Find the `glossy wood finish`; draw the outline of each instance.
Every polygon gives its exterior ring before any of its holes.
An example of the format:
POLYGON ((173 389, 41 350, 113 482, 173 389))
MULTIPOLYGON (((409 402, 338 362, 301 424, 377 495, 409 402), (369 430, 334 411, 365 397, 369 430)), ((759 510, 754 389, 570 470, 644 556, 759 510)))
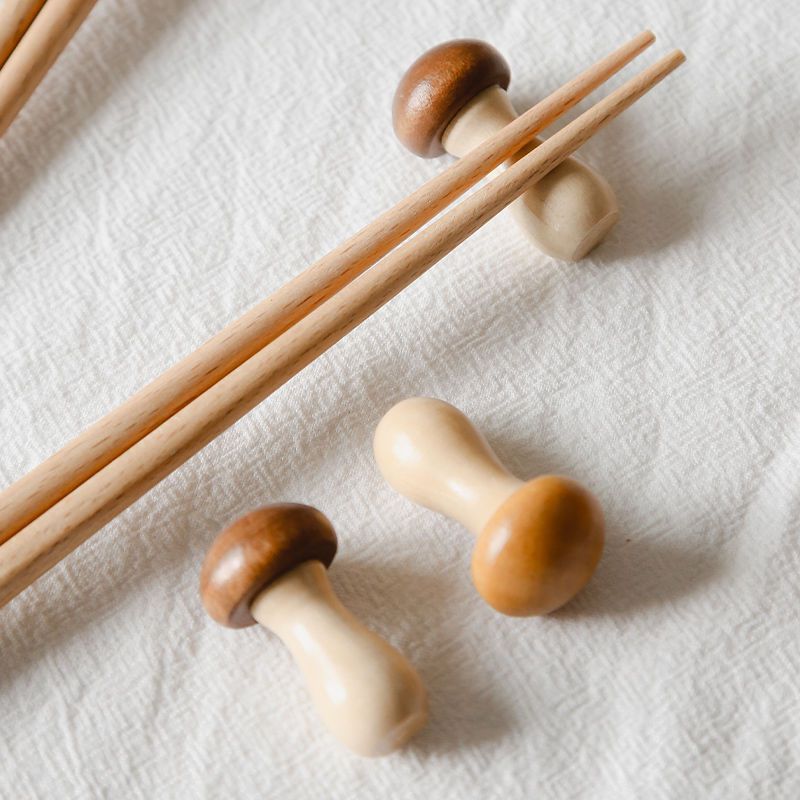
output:
MULTIPOLYGON (((686 60, 680 51, 674 51, 624 84, 504 172, 445 213, 409 241, 396 248, 378 264, 236 368, 79 485, 0 546, 0 605, 5 604, 109 521, 371 315, 577 149, 591 137, 686 60)), ((548 117, 599 77, 590 70, 576 86, 542 104, 535 113, 548 117)), ((519 131, 508 125, 486 151, 492 155, 499 143, 509 144, 519 131)), ((619 67, 613 55, 600 64, 601 72, 619 67)), ((37 481, 26 484, 35 494, 37 481)), ((106 439, 100 438, 98 443, 102 450, 106 439)))
POLYGON ((386 479, 397 491, 417 503, 436 510, 456 520, 478 536, 499 505, 503 503, 522 485, 521 481, 509 473, 497 458, 486 440, 465 415, 452 406, 438 399, 419 397, 401 401, 386 413, 378 424, 373 440, 373 450, 379 468, 386 479))
MULTIPOLYGON (((427 157, 448 153, 460 157, 516 119, 517 115, 506 92, 511 72, 501 54, 487 43, 477 40, 454 40, 435 47, 421 56, 404 75, 395 94, 393 113, 395 133, 403 144, 414 153, 427 157)), ((560 164, 512 205, 512 212, 523 230, 540 250, 556 258, 572 261, 580 259, 601 241, 618 221, 619 211, 614 193, 604 178, 576 159, 570 158, 560 164)), ((512 158, 518 160, 541 143, 535 138, 512 158)), ((653 34, 645 32, 643 46, 654 41, 653 34)))
POLYGON ((543 476, 526 483, 512 475, 503 467, 482 435, 461 411, 438 399, 410 398, 394 406, 380 421, 374 437, 374 452, 379 468, 389 483, 399 492, 422 505, 457 519, 479 537, 472 558, 472 579, 483 598, 498 611, 511 616, 543 615, 563 605, 588 582, 601 556, 604 537, 603 517, 599 504, 588 491, 570 479, 558 476, 543 476))
POLYGON ((200 577, 200 590, 204 605, 211 617, 221 624, 236 628, 255 624, 249 608, 254 597, 274 580, 301 563, 311 560, 320 561, 326 568, 333 561, 337 547, 337 537, 328 519, 316 509, 305 505, 285 503, 258 509, 237 520, 222 532, 214 542, 205 559, 200 577))
POLYGON ((578 483, 565 477, 548 475, 539 477, 521 486, 496 510, 480 533, 472 558, 472 577, 477 590, 492 607, 505 614, 515 616, 544 615, 564 605, 588 583, 601 558, 604 540, 604 525, 602 511, 594 496, 578 483))
POLYGON ((393 647, 359 621, 335 596, 323 566, 318 562, 306 562, 285 575, 256 597, 252 606, 252 614, 263 625, 278 635, 290 650, 307 683, 312 700, 324 724, 341 742, 358 754, 371 757, 387 755, 406 744, 427 722, 427 695, 419 675, 408 661, 393 647))
POLYGON ((471 99, 487 88, 497 85, 506 89, 510 80, 510 69, 501 54, 488 43, 473 39, 461 39, 443 43, 429 50, 414 62, 401 79, 394 96, 392 112, 394 129, 399 140, 415 154, 428 158, 440 155, 445 152, 441 139, 443 133, 456 115, 471 99))
POLYGON ((427 719, 427 696, 417 672, 398 651, 364 625, 342 605, 330 585, 323 560, 332 560, 336 536, 326 517, 312 507, 289 504, 265 507, 239 520, 223 532, 210 548, 202 569, 201 594, 205 606, 214 619, 228 625, 238 626, 236 609, 240 608, 241 598, 249 598, 245 625, 256 621, 279 636, 291 652, 306 681, 314 706, 328 729, 351 750, 365 756, 383 756, 399 748, 423 727, 427 719), (322 560, 313 558, 314 553, 322 553, 322 560))

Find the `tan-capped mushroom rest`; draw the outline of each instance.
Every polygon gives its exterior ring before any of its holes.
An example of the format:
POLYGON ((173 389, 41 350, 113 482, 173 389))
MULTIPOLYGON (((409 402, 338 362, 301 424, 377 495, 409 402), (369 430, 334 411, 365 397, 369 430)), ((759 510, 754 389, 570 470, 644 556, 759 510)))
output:
POLYGON ((604 526, 601 508, 591 493, 570 478, 548 475, 524 483, 504 469, 482 435, 462 412, 439 399, 411 398, 396 404, 380 421, 374 436, 374 450, 379 469, 390 484, 399 492, 418 503, 456 519, 478 536, 472 559, 472 578, 481 596, 495 609, 509 616, 545 615, 569 601, 589 581, 601 556, 604 539, 604 526))

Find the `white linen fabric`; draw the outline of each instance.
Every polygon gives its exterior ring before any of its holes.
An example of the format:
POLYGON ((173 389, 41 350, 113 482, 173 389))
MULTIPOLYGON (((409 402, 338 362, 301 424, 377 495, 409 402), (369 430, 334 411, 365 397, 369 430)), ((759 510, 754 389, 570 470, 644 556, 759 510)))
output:
POLYGON ((317 2, 313 0, 101 0, 0 144, 0 479, 7 485, 225 324, 444 166, 406 153, 393 138, 389 108, 397 79, 422 50, 451 37, 480 37, 498 46, 512 65, 511 99, 523 109, 646 26, 661 37, 642 64, 678 45, 689 55, 685 66, 598 136, 581 153, 616 189, 623 216, 608 240, 580 264, 559 263, 536 252, 504 213, 0 612, 0 795, 4 798, 610 798, 794 798, 800 796, 798 524, 800 517, 798 80, 800 19, 796 3, 492 0, 317 2), (351 756, 320 726, 286 649, 264 629, 226 630, 209 620, 198 601, 198 570, 206 548, 223 525, 255 506, 276 501, 309 502, 332 518, 341 540, 330 578, 346 605, 404 652, 419 670, 431 696, 430 724, 408 749, 380 761, 351 756), (545 619, 504 619, 482 602, 469 581, 470 533, 395 494, 379 476, 370 447, 375 424, 392 403, 411 395, 440 396, 471 416, 515 474, 565 473, 592 487, 607 514, 607 548, 593 581, 572 604, 545 619))

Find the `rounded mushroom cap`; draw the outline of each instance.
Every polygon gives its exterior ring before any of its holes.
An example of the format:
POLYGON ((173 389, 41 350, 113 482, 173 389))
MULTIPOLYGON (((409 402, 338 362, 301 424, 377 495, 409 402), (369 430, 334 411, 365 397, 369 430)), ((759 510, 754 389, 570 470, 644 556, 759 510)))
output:
POLYGON ((601 508, 591 493, 571 479, 557 476, 542 476, 525 484, 500 506, 481 531, 472 559, 472 576, 476 587, 485 600, 499 612, 513 616, 525 616, 547 614, 567 602, 589 581, 601 556, 604 539, 604 522, 601 508))
POLYGON ((495 85, 507 89, 510 79, 510 69, 502 55, 488 43, 472 39, 460 39, 443 43, 427 51, 411 65, 401 79, 394 96, 393 107, 393 126, 398 139, 415 154, 428 158, 444 154, 441 138, 446 128, 461 109, 481 91, 495 85))
POLYGON ((203 562, 200 577, 200 592, 203 603, 210 616, 221 625, 238 628, 256 624, 249 607, 255 596, 277 578, 305 561, 318 560, 328 567, 333 560, 337 547, 336 534, 329 520, 318 510, 306 505, 286 503, 260 508, 240 518, 222 531, 212 544, 203 562))

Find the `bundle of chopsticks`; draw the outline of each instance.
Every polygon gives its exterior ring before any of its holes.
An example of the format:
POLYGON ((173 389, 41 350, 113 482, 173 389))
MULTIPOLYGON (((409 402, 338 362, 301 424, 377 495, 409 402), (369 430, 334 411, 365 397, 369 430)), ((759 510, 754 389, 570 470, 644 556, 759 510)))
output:
POLYGON ((0 606, 5 604, 114 517, 348 333, 488 221, 681 64, 686 58, 676 49, 622 85, 504 171, 434 220, 448 205, 530 141, 538 133, 625 66, 655 40, 647 30, 577 76, 411 194, 267 298, 66 445, 37 468, 0 493, 0 606))

